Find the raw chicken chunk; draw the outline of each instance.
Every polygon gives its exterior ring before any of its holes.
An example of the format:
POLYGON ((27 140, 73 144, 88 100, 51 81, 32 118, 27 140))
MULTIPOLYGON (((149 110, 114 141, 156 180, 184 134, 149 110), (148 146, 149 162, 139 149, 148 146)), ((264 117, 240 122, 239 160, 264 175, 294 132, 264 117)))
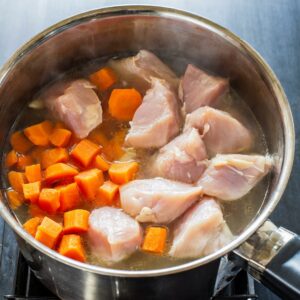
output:
POLYGON ((231 241, 232 235, 223 218, 223 215, 219 204, 212 198, 205 197, 205 198, 190 208, 176 223, 174 229, 174 238, 172 246, 169 252, 170 256, 181 258, 190 258, 204 256, 217 251, 231 241))
POLYGON ((189 63, 186 70, 181 83, 181 98, 185 104, 185 108, 187 113, 192 112, 198 108, 204 106, 215 106, 218 102, 221 97, 228 91, 228 80, 223 78, 212 76, 190 64, 189 63))
POLYGON ((200 177, 204 171, 207 165, 207 156, 205 146, 197 130, 193 128, 191 128, 174 139, 162 148, 160 149, 158 154, 155 158, 153 164, 150 164, 150 168, 155 175, 174 180, 190 183, 196 182, 200 177))
POLYGON ((212 159, 209 166, 199 180, 197 184, 202 187, 205 194, 217 197, 217 198, 225 200, 235 200, 240 198, 247 194, 269 171, 272 165, 272 160, 269 156, 253 155, 229 154, 231 155, 218 155, 212 159))
POLYGON ((252 141, 252 136, 249 130, 241 124, 241 123, 226 112, 206 106, 197 109, 186 117, 185 130, 186 130, 192 127, 197 128, 202 136, 204 142, 207 150, 211 157, 216 154, 229 153, 235 153, 247 150, 251 147, 252 141))
POLYGON ((123 212, 119 209, 110 207, 103 207, 98 209, 93 210, 89 218, 89 225, 88 236, 92 246, 95 255, 99 257, 104 261, 108 263, 112 263, 117 262, 127 257, 135 251, 140 246, 142 239, 142 230, 139 223, 123 212))
POLYGON ((136 56, 128 57, 123 59, 111 60, 110 59, 109 64, 119 76, 122 79, 129 84, 135 87, 142 92, 146 92, 151 86, 151 79, 154 77, 160 79, 164 79, 170 86, 175 91, 177 89, 179 81, 175 73, 156 56, 152 53, 146 50, 140 50, 136 56))
POLYGON ((121 187, 120 192, 121 206, 125 212, 136 218, 140 222, 169 223, 179 216, 198 199, 198 196, 202 194, 202 188, 182 183, 161 178, 152 178, 154 179, 135 180, 121 187))
POLYGON ((97 95, 93 90, 94 86, 89 81, 82 79, 58 84, 49 89, 46 94, 42 96, 48 109, 52 112, 53 116, 61 120, 80 138, 84 138, 97 126, 102 123, 102 109, 101 104, 97 95))
POLYGON ((174 136, 178 134, 180 127, 180 118, 178 108, 178 102, 176 94, 172 91, 170 89, 165 81, 156 79, 153 79, 151 89, 147 91, 142 103, 136 111, 134 115, 133 119, 130 123, 131 127, 125 141, 126 145, 138 148, 156 148, 161 147, 168 143, 174 136))

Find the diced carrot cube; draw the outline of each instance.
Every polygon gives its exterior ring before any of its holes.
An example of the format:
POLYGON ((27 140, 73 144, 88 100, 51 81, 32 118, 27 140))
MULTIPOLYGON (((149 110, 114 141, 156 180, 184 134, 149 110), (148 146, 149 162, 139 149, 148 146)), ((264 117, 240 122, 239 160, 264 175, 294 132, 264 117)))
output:
POLYGON ((6 161, 5 159, 6 167, 9 168, 10 168, 17 164, 18 160, 18 158, 15 150, 11 150, 6 156, 6 161))
POLYGON ((38 201, 40 193, 41 187, 41 182, 39 181, 31 183, 23 184, 23 194, 25 199, 30 201, 31 203, 35 203, 38 201))
POLYGON ((79 235, 71 234, 69 235, 64 235, 59 246, 58 251, 61 255, 77 260, 81 262, 85 262, 86 259, 83 244, 81 238, 79 235))
POLYGON ((36 232, 35 239, 52 249, 54 248, 63 230, 63 227, 58 223, 47 217, 44 217, 41 223, 38 227, 36 232))
POLYGON ((111 164, 100 155, 98 155, 94 158, 93 163, 93 165, 94 167, 99 169, 103 171, 107 171, 109 169, 110 165, 111 164))
POLYGON ((98 188, 103 184, 104 180, 102 171, 97 169, 90 169, 92 170, 85 171, 78 174, 74 179, 82 193, 87 199, 95 199, 98 188))
POLYGON ((109 112, 112 116, 118 120, 125 121, 131 121, 136 111, 142 102, 142 96, 136 89, 132 88, 128 88, 124 89, 125 88, 121 89, 114 89, 111 94, 108 103, 109 108, 109 112))
POLYGON ((111 68, 107 67, 105 67, 90 75, 89 78, 92 83, 95 84, 100 91, 104 91, 106 90, 114 84, 116 83, 117 79, 117 78, 114 72, 111 68))
POLYGON ((48 213, 52 213, 52 214, 56 212, 60 206, 60 192, 58 189, 44 188, 41 192, 39 196, 38 204, 40 208, 48 212, 48 213))
POLYGON ((39 146, 48 146, 49 144, 49 138, 51 134, 53 128, 53 124, 49 121, 45 121, 38 124, 30 126, 24 129, 24 133, 25 135, 34 145, 39 146))
POLYGON ((13 133, 10 138, 10 143, 15 151, 21 153, 25 153, 29 151, 33 146, 33 144, 26 138, 22 132, 18 131, 18 132, 13 133))
POLYGON ((68 144, 70 140, 72 133, 72 132, 66 129, 62 128, 55 128, 49 138, 51 143, 55 146, 58 147, 66 147, 68 144))
POLYGON ((18 159, 17 166, 18 169, 23 171, 24 169, 25 171, 25 167, 33 164, 33 160, 31 156, 29 155, 19 155, 18 159))
POLYGON ((101 150, 99 146, 92 142, 86 139, 83 139, 77 144, 71 152, 71 156, 78 161, 85 167, 86 167, 91 163, 94 158, 101 150))
POLYGON ((27 166, 25 168, 25 175, 27 179, 28 182, 30 183, 43 180, 42 179, 41 171, 41 167, 40 164, 33 164, 35 165, 27 166))
POLYGON ((24 200, 24 198, 22 194, 18 193, 18 192, 13 190, 9 190, 8 192, 7 190, 7 195, 10 207, 14 210, 18 208, 23 204, 24 200))
POLYGON ((63 162, 67 162, 69 158, 69 156, 67 150, 64 148, 53 148, 55 149, 50 149, 46 150, 42 153, 41 160, 42 168, 45 169, 50 166, 57 163, 63 162))
POLYGON ((81 209, 78 209, 70 211, 64 213, 64 233, 68 234, 73 233, 82 233, 87 232, 88 228, 88 223, 89 215, 90 215, 89 211, 81 209))
POLYGON ((34 237, 35 237, 37 230, 37 229, 40 224, 42 220, 43 219, 39 217, 35 217, 30 219, 23 224, 23 228, 30 234, 34 237))
POLYGON ((70 177, 73 177, 79 173, 75 168, 63 163, 57 163, 48 167, 45 172, 45 179, 49 182, 50 182, 63 179, 70 177))
POLYGON ((146 229, 146 235, 142 246, 142 250, 149 252, 160 254, 164 252, 166 244, 167 233, 167 229, 165 227, 151 226, 146 229))
POLYGON ((111 180, 112 181, 117 184, 123 184, 127 183, 135 178, 137 171, 138 173, 139 166, 137 162, 121 162, 117 163, 113 163, 110 167, 108 172, 111 180))
POLYGON ((76 182, 63 186, 59 186, 58 188, 60 192, 60 206, 59 211, 63 211, 62 212, 72 209, 76 208, 79 205, 80 201, 80 196, 77 184, 76 182))
POLYGON ((110 181, 105 181, 103 185, 100 186, 97 192, 96 198, 97 200, 97 205, 100 206, 108 206, 112 205, 114 201, 119 190, 119 186, 116 184, 110 181))
POLYGON ((14 190, 20 193, 24 192, 23 191, 23 184, 27 182, 25 176, 25 174, 21 172, 11 171, 8 174, 8 179, 11 186, 14 190))

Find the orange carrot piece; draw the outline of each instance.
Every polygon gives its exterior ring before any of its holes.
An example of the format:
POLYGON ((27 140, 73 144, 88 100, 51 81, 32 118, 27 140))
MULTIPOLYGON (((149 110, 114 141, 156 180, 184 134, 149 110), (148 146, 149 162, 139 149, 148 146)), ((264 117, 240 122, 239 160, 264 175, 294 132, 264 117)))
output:
POLYGON ((58 189, 60 192, 60 206, 59 211, 65 212, 65 211, 76 208, 79 205, 80 201, 80 196, 78 187, 76 182, 63 186, 59 186, 58 189))
POLYGON ((27 179, 28 182, 30 183, 43 180, 42 179, 41 171, 41 167, 40 164, 33 164, 35 165, 26 166, 25 169, 25 175, 27 179))
POLYGON ((33 160, 31 156, 29 155, 19 155, 18 159, 17 166, 18 169, 23 171, 24 169, 25 171, 26 166, 28 166, 32 164, 33 164, 33 160))
POLYGON ((10 207, 14 210, 18 208, 23 204, 24 200, 24 198, 22 194, 18 193, 18 192, 13 190, 9 190, 8 192, 7 190, 7 195, 10 207))
POLYGON ((25 153, 29 151, 33 146, 33 144, 26 138, 22 132, 18 131, 18 132, 13 133, 10 138, 10 143, 15 151, 21 153, 25 153))
POLYGON ((136 162, 120 162, 118 163, 113 163, 110 167, 108 171, 110 179, 115 183, 118 184, 123 184, 127 183, 135 178, 136 174, 137 173, 139 168, 139 164, 136 162))
POLYGON ((30 126, 24 129, 24 133, 29 140, 35 145, 40 146, 48 146, 49 144, 49 135, 50 137, 52 131, 53 125, 50 121, 45 121, 38 124, 30 126))
POLYGON ((28 220, 23 224, 23 228, 30 234, 34 237, 36 235, 37 229, 40 224, 42 220, 42 218, 38 217, 34 217, 28 220))
POLYGON ((65 234, 76 233, 78 234, 87 232, 88 228, 88 221, 90 213, 89 211, 81 209, 77 209, 75 210, 69 211, 64 213, 64 232, 65 234))
POLYGON ((11 171, 8 174, 8 179, 11 186, 14 190, 20 193, 24 192, 23 191, 23 189, 22 185, 27 182, 26 181, 25 174, 21 172, 11 171))
POLYGON ((49 182, 50 182, 67 178, 68 177, 73 177, 79 173, 75 168, 63 163, 57 163, 48 167, 45 171, 45 179, 49 182))
POLYGON ((39 181, 36 182, 28 183, 22 185, 23 187, 23 194, 25 199, 30 201, 31 203, 35 203, 38 201, 40 193, 41 187, 41 182, 39 181))
POLYGON ((97 169, 90 169, 90 170, 79 173, 78 175, 74 177, 75 181, 77 184, 83 195, 88 199, 95 199, 98 188, 103 184, 104 180, 102 171, 97 169))
POLYGON ((63 226, 58 223, 47 217, 44 217, 41 223, 38 227, 36 232, 35 239, 52 249, 54 248, 63 230, 63 226))
POLYGON ((108 206, 112 205, 115 199, 119 189, 119 186, 116 184, 110 181, 105 181, 103 185, 100 186, 97 192, 96 198, 97 200, 97 205, 100 206, 108 206))
POLYGON ((10 168, 17 164, 18 160, 18 158, 15 150, 11 150, 9 153, 8 152, 6 156, 5 163, 7 168, 10 168))
POLYGON ((47 212, 52 214, 56 212, 60 206, 60 191, 57 189, 45 188, 44 187, 40 193, 38 203, 39 207, 47 212))
POLYGON ((37 204, 33 204, 31 202, 28 206, 28 214, 32 217, 38 217, 42 218, 46 215, 45 211, 43 211, 37 204))
POLYGON ((164 227, 151 226, 146 229, 146 233, 142 247, 142 250, 148 252, 154 253, 161 254, 164 252, 166 244, 167 233, 167 229, 164 227))
POLYGON ((72 234, 68 235, 64 235, 62 238, 58 251, 61 255, 77 260, 81 262, 85 262, 86 258, 85 259, 85 254, 83 244, 80 236, 75 234, 72 234))
POLYGON ((58 147, 66 147, 68 144, 70 140, 72 133, 72 132, 66 129, 62 128, 55 128, 49 138, 51 143, 55 146, 58 147))
POLYGON ((34 147, 30 153, 30 154, 32 158, 35 163, 40 163, 42 158, 42 155, 46 149, 45 147, 34 147))
POLYGON ((111 94, 108 103, 109 109, 109 113, 115 118, 122 121, 128 121, 132 120, 133 117, 135 112, 142 102, 142 96, 136 89, 132 88, 130 89, 114 89, 111 94))
POLYGON ((86 167, 91 163, 94 158, 101 150, 101 148, 96 144, 86 139, 83 139, 77 144, 71 152, 71 156, 75 159, 79 161, 82 165, 86 167))
POLYGON ((90 75, 89 78, 92 83, 97 86, 97 87, 100 91, 104 91, 106 90, 114 84, 116 83, 117 79, 117 78, 114 72, 111 68, 107 67, 105 67, 90 75))
POLYGON ((41 164, 43 169, 45 169, 50 166, 57 163, 63 162, 67 162, 69 158, 69 156, 67 150, 64 148, 53 148, 55 149, 50 149, 46 150, 42 153, 41 160, 41 164))
POLYGON ((107 171, 109 169, 110 165, 111 164, 100 155, 97 155, 94 159, 92 165, 96 168, 100 169, 102 171, 107 171))

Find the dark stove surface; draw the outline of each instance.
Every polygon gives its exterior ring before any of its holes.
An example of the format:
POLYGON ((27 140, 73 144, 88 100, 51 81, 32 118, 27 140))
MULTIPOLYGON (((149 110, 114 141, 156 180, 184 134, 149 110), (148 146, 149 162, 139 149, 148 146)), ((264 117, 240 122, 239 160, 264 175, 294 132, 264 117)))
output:
MULTIPOLYGON (((126 4, 147 4, 168 6, 189 11, 210 19, 228 28, 240 36, 257 49, 271 66, 280 80, 289 99, 294 117, 297 138, 294 169, 286 191, 278 207, 271 217, 274 222, 300 234, 299 209, 299 201, 300 187, 299 183, 300 169, 300 100, 299 96, 300 60, 299 52, 300 38, 299 32, 300 28, 300 1, 296 0, 258 0, 246 1, 228 0, 224 1, 216 0, 205 1, 193 0, 181 0, 177 1, 161 0, 143 0, 139 1, 133 0, 91 0, 87 1, 79 0, 66 1, 56 0, 0 0, 0 16, 0 64, 3 64, 16 49, 27 40, 40 31, 53 24, 65 18, 78 13, 107 6, 126 4)), ((0 218, 0 255, 1 259, 0 272, 0 299, 5 295, 12 294, 15 281, 16 267, 16 254, 18 250, 12 232, 0 218)), ((256 291, 262 300, 274 300, 279 299, 262 286, 255 284, 256 291)), ((27 276, 25 270, 20 277, 27 276)))

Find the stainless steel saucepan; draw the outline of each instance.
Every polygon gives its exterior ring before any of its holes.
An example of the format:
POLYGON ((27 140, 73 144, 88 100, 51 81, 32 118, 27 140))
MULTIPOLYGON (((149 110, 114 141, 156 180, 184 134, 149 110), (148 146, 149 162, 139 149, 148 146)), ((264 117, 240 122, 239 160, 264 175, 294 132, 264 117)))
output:
POLYGON ((255 115, 265 134, 269 151, 275 157, 275 165, 270 178, 267 192, 254 201, 260 201, 253 216, 230 244, 211 255, 172 267, 141 271, 116 270, 82 263, 66 258, 39 243, 22 229, 9 208, 4 192, 6 185, 5 175, 2 171, 0 211, 1 215, 15 232, 21 251, 40 280, 62 299, 207 299, 211 296, 219 263, 221 257, 227 255, 239 266, 244 267, 256 278, 275 291, 285 299, 300 299, 300 240, 296 235, 284 229, 265 222, 280 200, 289 178, 293 162, 295 140, 292 115, 284 92, 278 80, 270 68, 258 53, 246 43, 227 30, 208 20, 185 12, 167 8, 143 6, 123 6, 92 11, 69 18, 47 29, 36 36, 18 50, 6 63, 0 71, 0 137, 1 149, 4 149, 8 132, 18 114, 36 92, 59 74, 97 58, 135 53, 140 49, 149 49, 164 59, 177 58, 179 64, 173 67, 182 73, 183 62, 190 62, 205 68, 217 74, 230 78, 231 85, 246 102, 255 115))

